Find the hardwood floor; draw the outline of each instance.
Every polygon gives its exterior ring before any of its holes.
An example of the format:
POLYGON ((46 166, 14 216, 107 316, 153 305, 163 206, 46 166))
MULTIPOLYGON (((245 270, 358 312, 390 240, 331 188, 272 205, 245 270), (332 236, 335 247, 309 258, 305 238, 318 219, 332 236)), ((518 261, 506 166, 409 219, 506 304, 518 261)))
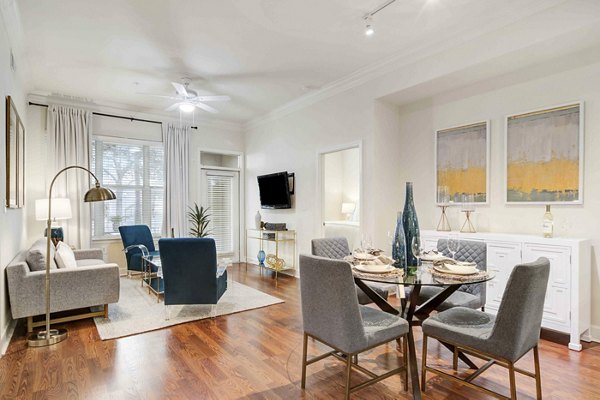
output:
MULTIPOLYGON (((306 392, 300 389, 302 329, 298 279, 281 275, 277 287, 269 275, 260 275, 256 266, 235 265, 229 272, 235 280, 282 299, 285 303, 264 308, 180 325, 156 331, 114 340, 100 341, 92 319, 66 324, 70 337, 64 342, 48 348, 26 348, 25 325, 20 322, 6 355, 0 361, 0 399, 294 399, 331 399, 343 397, 344 366, 336 359, 326 359, 308 367, 306 392)), ((600 399, 600 346, 592 343, 579 353, 568 350, 564 345, 542 340, 540 347, 543 393, 545 398, 562 399, 600 399)), ((488 399, 486 395, 429 375, 424 399, 488 399)), ((410 399, 410 392, 404 392, 400 378, 393 377, 353 394, 353 399, 410 399)), ((360 356, 360 364, 380 372, 400 364, 394 342, 360 356)), ((476 380, 491 389, 508 394, 508 374, 504 368, 493 367, 476 380)), ((451 354, 433 341, 429 341, 429 364, 451 366, 451 354)), ((517 381, 519 399, 535 398, 534 379, 518 376, 517 381)), ((518 365, 530 371, 533 367, 532 356, 528 355, 518 365)), ((317 354, 321 349, 309 341, 309 355, 317 354)), ((353 374, 353 384, 362 381, 366 377, 357 372, 353 374)), ((420 355, 422 343, 420 331, 417 330, 417 348, 420 355)))

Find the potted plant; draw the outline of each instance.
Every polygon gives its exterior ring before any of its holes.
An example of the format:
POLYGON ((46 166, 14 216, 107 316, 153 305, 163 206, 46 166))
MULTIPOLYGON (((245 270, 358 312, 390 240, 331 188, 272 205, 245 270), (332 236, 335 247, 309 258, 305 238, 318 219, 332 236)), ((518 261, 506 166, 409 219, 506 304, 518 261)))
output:
POLYGON ((118 229, 121 224, 125 218, 124 217, 119 215, 116 215, 110 218, 110 219, 112 222, 112 226, 114 231, 118 231, 118 229))
POLYGON ((207 237, 210 233, 208 226, 210 222, 210 214, 208 214, 208 208, 200 207, 194 202, 194 207, 187 207, 190 209, 187 213, 191 226, 189 234, 193 237, 207 237))

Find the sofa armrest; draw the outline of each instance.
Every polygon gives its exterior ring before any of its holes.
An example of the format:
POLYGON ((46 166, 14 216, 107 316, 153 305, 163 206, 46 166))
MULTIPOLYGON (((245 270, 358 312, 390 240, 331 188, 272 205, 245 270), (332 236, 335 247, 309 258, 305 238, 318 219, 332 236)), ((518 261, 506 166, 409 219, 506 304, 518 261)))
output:
MULTIPOLYGON (((119 268, 117 264, 105 264, 97 266, 87 266, 52 270, 50 274, 50 311, 55 312, 81 308, 118 302, 120 287, 119 268)), ((30 271, 26 263, 18 263, 7 267, 7 273, 11 308, 13 319, 45 314, 45 271, 30 271)))
POLYGON ((77 260, 88 259, 96 259, 103 260, 103 253, 102 249, 86 249, 84 250, 74 250, 75 259, 77 260))

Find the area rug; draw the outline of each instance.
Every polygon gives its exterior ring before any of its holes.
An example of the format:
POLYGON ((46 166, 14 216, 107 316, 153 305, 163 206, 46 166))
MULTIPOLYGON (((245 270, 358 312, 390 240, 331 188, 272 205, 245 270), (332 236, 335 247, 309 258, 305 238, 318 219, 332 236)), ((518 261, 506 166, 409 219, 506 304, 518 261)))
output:
MULTIPOLYGON (((109 318, 95 317, 94 321, 101 339, 106 340, 137 334, 179 324, 211 317, 211 305, 204 305, 169 306, 169 320, 165 319, 166 315, 165 307, 162 299, 158 304, 155 294, 149 294, 147 288, 142 288, 139 279, 121 278, 120 299, 118 303, 109 305, 109 318)), ((229 281, 227 290, 218 302, 215 315, 220 316, 282 303, 282 300, 237 282, 229 281)))

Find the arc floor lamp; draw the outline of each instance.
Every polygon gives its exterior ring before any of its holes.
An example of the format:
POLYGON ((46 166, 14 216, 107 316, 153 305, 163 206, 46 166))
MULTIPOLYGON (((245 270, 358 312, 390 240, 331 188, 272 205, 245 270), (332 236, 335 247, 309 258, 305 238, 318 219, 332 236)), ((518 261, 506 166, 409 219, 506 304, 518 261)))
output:
POLYGON ((84 196, 84 202, 92 202, 112 200, 116 199, 116 195, 112 190, 102 187, 97 178, 89 169, 77 165, 73 165, 62 169, 56 174, 51 182, 48 194, 47 245, 46 250, 45 296, 46 310, 45 331, 41 331, 31 334, 28 338, 28 345, 32 347, 37 347, 46 346, 58 343, 67 338, 67 329, 50 329, 50 245, 51 241, 52 207, 52 192, 53 186, 58 176, 62 173, 71 169, 79 169, 85 171, 95 179, 95 186, 87 191, 84 196))

